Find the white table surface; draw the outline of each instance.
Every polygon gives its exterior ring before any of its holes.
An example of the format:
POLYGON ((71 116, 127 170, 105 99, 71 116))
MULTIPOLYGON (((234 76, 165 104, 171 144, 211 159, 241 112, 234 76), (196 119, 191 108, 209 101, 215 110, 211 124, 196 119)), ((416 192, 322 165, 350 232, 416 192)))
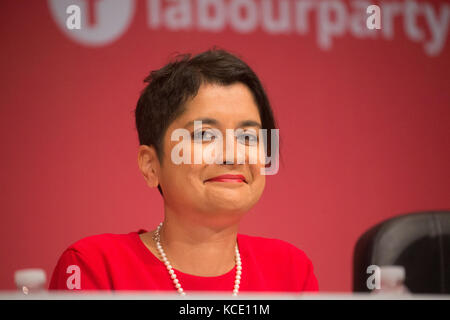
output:
POLYGON ((115 292, 92 292, 80 291, 76 292, 58 291, 25 294, 19 291, 0 291, 0 300, 100 300, 378 300, 382 299, 395 300, 450 300, 450 295, 422 294, 399 295, 393 294, 348 293, 330 292, 289 294, 283 293, 263 293, 259 292, 251 293, 240 293, 236 298, 230 294, 207 292, 202 292, 188 293, 183 297, 176 293, 156 292, 125 291, 115 292))

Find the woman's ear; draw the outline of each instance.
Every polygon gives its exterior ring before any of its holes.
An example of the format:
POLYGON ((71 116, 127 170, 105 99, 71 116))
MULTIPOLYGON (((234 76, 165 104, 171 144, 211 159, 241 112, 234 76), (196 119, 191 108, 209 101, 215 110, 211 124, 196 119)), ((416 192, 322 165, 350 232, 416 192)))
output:
POLYGON ((144 145, 140 145, 138 151, 138 165, 149 187, 157 187, 159 183, 160 164, 159 161, 156 150, 153 145, 151 146, 144 145))

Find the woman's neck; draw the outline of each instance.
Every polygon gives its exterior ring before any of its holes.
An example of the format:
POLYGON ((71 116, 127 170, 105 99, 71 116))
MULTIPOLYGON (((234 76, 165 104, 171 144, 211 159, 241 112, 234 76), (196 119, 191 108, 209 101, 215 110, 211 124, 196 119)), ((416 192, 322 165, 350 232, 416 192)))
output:
POLYGON ((200 276, 218 276, 228 272, 235 266, 235 247, 237 239, 238 224, 233 224, 220 228, 216 226, 212 227, 190 221, 183 219, 178 216, 174 217, 166 213, 163 225, 160 231, 160 243, 172 267, 184 273, 200 276))

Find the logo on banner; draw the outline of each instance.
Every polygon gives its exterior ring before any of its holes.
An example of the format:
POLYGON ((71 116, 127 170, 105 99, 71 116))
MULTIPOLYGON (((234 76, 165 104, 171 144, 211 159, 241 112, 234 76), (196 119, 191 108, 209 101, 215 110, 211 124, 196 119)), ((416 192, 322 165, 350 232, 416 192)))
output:
POLYGON ((75 41, 82 44, 92 46, 99 46, 106 45, 115 41, 126 31, 133 18, 135 10, 135 0, 48 0, 48 4, 53 17, 60 29, 70 38, 75 41), (67 9, 72 7, 72 11, 67 9), (70 25, 75 26, 70 29, 70 25), (77 20, 79 19, 79 25, 77 20))
MULTIPOLYGON (((370 39, 394 40, 398 37, 404 37, 414 43, 418 43, 428 56, 437 56, 444 50, 447 42, 450 25, 450 5, 445 3, 433 4, 432 0, 425 1, 405 0, 392 1, 382 0, 378 1, 379 5, 371 5, 369 0, 291 0, 142 0, 148 29, 153 31, 164 30, 175 32, 196 30, 202 32, 221 32, 228 29, 239 34, 251 34, 259 30, 271 35, 295 35, 300 42, 303 36, 310 34, 315 36, 317 46, 323 50, 331 50, 336 42, 345 37, 352 37, 359 40, 370 39)), ((134 16, 136 0, 48 0, 52 14, 61 30, 72 39, 86 45, 98 46, 110 43, 118 39, 127 29, 134 16)))

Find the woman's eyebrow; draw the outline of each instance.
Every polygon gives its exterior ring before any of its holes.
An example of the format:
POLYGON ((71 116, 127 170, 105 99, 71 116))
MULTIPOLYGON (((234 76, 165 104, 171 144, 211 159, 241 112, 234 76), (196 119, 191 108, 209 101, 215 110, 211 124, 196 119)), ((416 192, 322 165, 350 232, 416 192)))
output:
POLYGON ((215 119, 211 118, 200 118, 188 122, 185 126, 186 127, 194 125, 194 121, 201 121, 203 125, 204 124, 218 125, 219 123, 220 122, 215 119))
POLYGON ((246 121, 241 121, 238 125, 238 127, 247 127, 252 126, 259 127, 261 130, 262 126, 259 122, 251 120, 244 120, 246 121))
MULTIPOLYGON (((219 125, 220 122, 217 120, 213 118, 200 118, 188 122, 185 126, 186 127, 194 125, 194 121, 201 121, 203 125, 204 124, 219 125)), ((245 120, 240 122, 239 122, 237 126, 238 128, 243 127, 255 126, 256 127, 262 128, 262 126, 259 122, 252 120, 245 120)))

